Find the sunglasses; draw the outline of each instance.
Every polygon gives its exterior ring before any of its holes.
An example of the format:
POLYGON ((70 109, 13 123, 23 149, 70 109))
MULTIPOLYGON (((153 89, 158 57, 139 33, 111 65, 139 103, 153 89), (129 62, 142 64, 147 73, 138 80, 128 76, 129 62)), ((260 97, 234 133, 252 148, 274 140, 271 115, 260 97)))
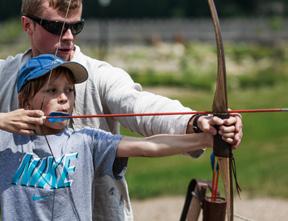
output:
POLYGON ((75 35, 79 34, 83 29, 84 25, 84 19, 82 19, 79 21, 72 23, 68 23, 61 21, 53 21, 40 18, 35 16, 27 15, 25 16, 27 17, 41 26, 50 33, 54 34, 55 35, 61 35, 62 29, 64 34, 68 29, 70 29, 72 34, 75 35))

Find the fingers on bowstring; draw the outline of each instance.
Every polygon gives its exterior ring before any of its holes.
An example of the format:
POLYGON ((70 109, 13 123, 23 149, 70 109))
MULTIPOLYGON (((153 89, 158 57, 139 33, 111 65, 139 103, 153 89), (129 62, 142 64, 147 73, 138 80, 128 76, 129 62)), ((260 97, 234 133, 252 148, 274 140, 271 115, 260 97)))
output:
POLYGON ((44 121, 44 117, 43 119, 44 113, 42 111, 38 110, 30 110, 27 112, 27 116, 26 120, 27 124, 32 125, 43 125, 44 121))
POLYGON ((29 122, 28 120, 29 124, 35 125, 39 125, 37 126, 43 125, 44 121, 45 120, 41 117, 42 118, 29 118, 29 122))
POLYGON ((33 117, 43 117, 44 116, 44 112, 40 110, 28 110, 27 113, 28 116, 33 117))

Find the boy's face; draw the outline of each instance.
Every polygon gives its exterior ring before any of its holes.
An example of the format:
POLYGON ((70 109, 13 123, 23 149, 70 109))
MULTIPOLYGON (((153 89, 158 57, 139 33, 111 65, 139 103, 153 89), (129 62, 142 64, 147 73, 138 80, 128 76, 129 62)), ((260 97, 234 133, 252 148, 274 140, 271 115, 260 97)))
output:
MULTIPOLYGON (((29 109, 41 109, 45 115, 49 115, 52 112, 60 112, 67 113, 71 114, 73 110, 75 99, 75 91, 74 84, 70 78, 68 74, 62 73, 52 73, 50 80, 46 82, 42 88, 37 92, 33 98, 29 99, 29 109)), ((45 121, 44 125, 48 128, 57 130, 62 129, 67 125, 67 121, 56 123, 52 123, 45 121)))
MULTIPOLYGON (((75 46, 74 44, 76 37, 72 34, 70 28, 61 36, 53 34, 49 32, 40 25, 34 22, 26 16, 22 16, 22 23, 23 29, 28 35, 30 40, 33 56, 37 56, 37 55, 46 53, 53 54, 57 52, 57 56, 58 56, 65 60, 71 60, 74 55, 75 46)), ((63 22, 72 23, 80 21, 82 12, 82 7, 69 11, 67 18, 62 14, 55 9, 49 6, 49 2, 44 0, 43 5, 43 12, 40 18, 52 21, 59 21, 63 22)))

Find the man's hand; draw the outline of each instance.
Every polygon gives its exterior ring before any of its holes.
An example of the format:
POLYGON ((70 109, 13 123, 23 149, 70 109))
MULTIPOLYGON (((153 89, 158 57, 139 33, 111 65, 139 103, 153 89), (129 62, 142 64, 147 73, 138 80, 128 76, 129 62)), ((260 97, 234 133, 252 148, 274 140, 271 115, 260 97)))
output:
MULTIPOLYGON (((202 131, 206 133, 210 133, 212 135, 216 135, 217 131, 214 126, 218 125, 219 127, 219 132, 218 132, 222 137, 223 140, 232 145, 233 148, 237 148, 240 144, 243 136, 242 126, 243 127, 241 116, 240 114, 230 114, 229 118, 225 119, 222 119, 218 117, 210 115, 204 115, 199 117, 197 121, 197 125, 202 131)), ((193 122, 192 121, 189 125, 193 124, 193 122)), ((188 129, 187 132, 189 131, 188 129)))
POLYGON ((42 111, 38 110, 30 110, 18 109, 16 110, 11 112, 5 113, 0 113, 0 129, 15 133, 26 135, 31 135, 35 134, 35 130, 38 126, 43 125, 44 121, 42 117, 44 114, 42 111))

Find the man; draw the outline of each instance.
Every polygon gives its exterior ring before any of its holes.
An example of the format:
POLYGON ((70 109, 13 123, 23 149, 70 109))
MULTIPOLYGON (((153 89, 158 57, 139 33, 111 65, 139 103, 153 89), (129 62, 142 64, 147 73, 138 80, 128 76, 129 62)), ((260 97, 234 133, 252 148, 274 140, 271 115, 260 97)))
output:
MULTIPOLYGON (((88 57, 81 52, 79 47, 74 44, 76 36, 82 29, 84 24, 81 19, 82 11, 82 0, 22 0, 22 26, 30 41, 31 49, 22 54, 0 61, 0 75, 2 80, 0 86, 0 129, 25 134, 33 134, 37 125, 43 124, 42 117, 43 113, 39 110, 18 110, 17 93, 15 85, 17 70, 32 57, 45 53, 55 54, 66 60, 76 61, 85 66, 89 74, 88 80, 76 86, 76 102, 74 114, 111 113, 135 113, 173 111, 189 111, 190 109, 184 107, 177 101, 142 91, 140 85, 134 82, 124 70, 114 67, 107 63, 88 57)), ((109 118, 97 118, 75 119, 74 124, 77 129, 84 125, 96 127, 114 133, 119 133, 118 121, 125 127, 145 136, 161 133, 176 134, 193 133, 195 128, 206 133, 217 134, 213 125, 219 125, 222 131, 229 135, 223 138, 238 147, 242 137, 242 122, 239 116, 235 115, 225 120, 203 116, 178 116, 166 117, 137 117, 113 119, 109 118)), ((125 179, 113 179, 109 176, 104 176, 94 183, 95 198, 94 203, 94 220, 133 220, 133 216, 127 186, 125 179)), ((116 178, 118 173, 127 163, 127 158, 120 158, 114 162, 114 171, 116 178)), ((194 156, 199 156, 200 152, 193 152, 194 156)))

